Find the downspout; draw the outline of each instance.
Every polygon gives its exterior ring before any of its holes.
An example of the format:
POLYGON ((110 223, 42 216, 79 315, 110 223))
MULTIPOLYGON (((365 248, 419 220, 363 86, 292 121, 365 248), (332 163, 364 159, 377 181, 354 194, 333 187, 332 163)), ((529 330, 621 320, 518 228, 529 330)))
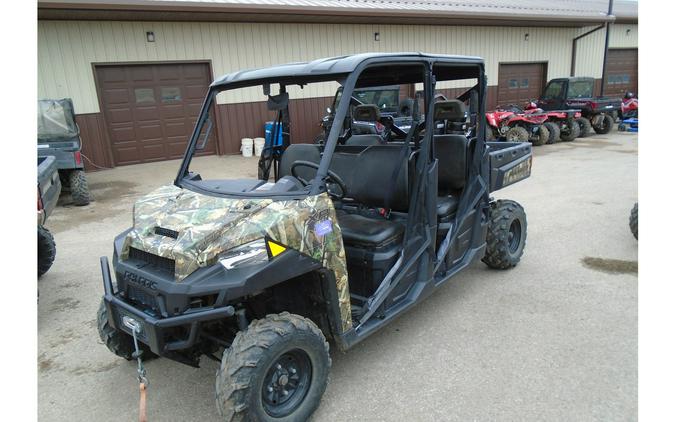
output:
POLYGON ((578 36, 573 39, 572 52, 571 68, 570 72, 570 76, 575 76, 576 58, 577 42, 578 40, 587 36, 605 27, 605 24, 603 24, 578 36))
MULTIPOLYGON (((600 96, 604 96, 604 91, 606 75, 607 59, 609 44, 609 39, 610 31, 609 22, 606 22, 606 32, 604 52, 603 65, 601 85, 600 92, 600 96)), ((613 0, 609 0, 608 17, 612 16, 613 6, 613 0)))

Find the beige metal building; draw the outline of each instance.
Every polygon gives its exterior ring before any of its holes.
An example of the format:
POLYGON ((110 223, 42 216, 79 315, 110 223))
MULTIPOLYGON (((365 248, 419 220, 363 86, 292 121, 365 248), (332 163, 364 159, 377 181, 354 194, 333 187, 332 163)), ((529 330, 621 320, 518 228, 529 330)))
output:
MULTIPOLYGON (((369 51, 415 51, 482 56, 486 61, 489 82, 488 107, 509 103, 520 103, 538 97, 547 80, 571 75, 595 77, 598 93, 602 84, 606 23, 610 31, 604 94, 621 94, 628 90, 637 91, 637 51, 638 43, 637 2, 615 1, 613 15, 607 15, 607 1, 481 0, 471 2, 398 0, 204 0, 182 1, 144 0, 39 0, 38 5, 38 94, 40 98, 72 98, 81 132, 84 153, 94 164, 104 167, 180 158, 208 83, 221 75, 241 69, 369 51), (154 104, 140 112, 136 104, 154 104)), ((206 153, 223 154, 239 153, 240 138, 262 136, 266 113, 259 93, 247 91, 218 97, 217 141, 206 153), (246 102, 247 108, 233 106, 246 102)), ((303 91, 303 100, 292 106, 292 142, 310 142, 335 91, 333 87, 303 91)))

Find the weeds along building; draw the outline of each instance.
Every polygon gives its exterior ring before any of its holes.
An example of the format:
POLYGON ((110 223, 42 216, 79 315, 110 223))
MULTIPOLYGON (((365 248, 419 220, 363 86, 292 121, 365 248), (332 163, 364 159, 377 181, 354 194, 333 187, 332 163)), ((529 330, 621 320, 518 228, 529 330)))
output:
MULTIPOLYGON (((204 0, 182 1, 152 0, 38 0, 38 98, 72 98, 83 143, 83 153, 98 166, 107 167, 181 158, 208 84, 220 75, 243 69, 370 51, 391 52, 411 51, 482 56, 485 60, 489 80, 488 107, 510 103, 520 103, 539 96, 547 80, 571 75, 594 77, 598 94, 603 86, 606 96, 638 90, 638 9, 636 1, 614 1, 612 15, 608 14, 608 1, 588 0, 551 1, 547 0, 477 0, 472 2, 397 0, 204 0), (607 27, 609 32, 606 70, 603 82, 603 65, 607 27)), ((239 154, 240 138, 262 136, 265 121, 270 119, 260 95, 246 92, 218 98, 216 126, 217 141, 205 153, 216 154, 239 154)), ((318 123, 333 100, 334 92, 310 90, 291 105, 292 142, 311 142, 319 128, 318 123)))

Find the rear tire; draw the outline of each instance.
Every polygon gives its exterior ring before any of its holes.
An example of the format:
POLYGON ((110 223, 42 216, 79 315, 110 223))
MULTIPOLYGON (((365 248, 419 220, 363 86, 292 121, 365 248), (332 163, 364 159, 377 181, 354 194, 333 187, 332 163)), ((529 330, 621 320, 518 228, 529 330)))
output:
POLYGON ((614 124, 614 120, 611 116, 607 114, 603 114, 599 120, 598 124, 593 126, 594 131, 598 134, 606 134, 610 132, 614 124))
POLYGON ((269 315, 263 319, 253 321, 246 330, 237 334, 230 348, 225 351, 216 379, 216 402, 219 414, 227 421, 303 421, 308 419, 319 405, 327 384, 331 362, 328 343, 318 327, 311 321, 301 316, 285 312, 269 315))
POLYGON ((521 205, 514 201, 510 200, 498 200, 490 203, 488 229, 486 243, 486 250, 482 261, 490 267, 496 269, 506 269, 514 267, 518 264, 525 248, 527 233, 527 224, 525 211, 521 205))
POLYGON ((546 126, 549 131, 549 139, 547 143, 548 144, 553 144, 559 141, 560 141, 560 127, 556 124, 552 122, 546 122, 545 121, 544 126, 546 126))
POLYGON ((589 135, 592 128, 591 123, 588 119, 584 117, 580 117, 580 118, 576 120, 579 125, 580 129, 579 138, 583 138, 589 135))
POLYGON ((75 205, 80 206, 88 205, 90 202, 90 194, 85 174, 83 170, 71 170, 68 175, 70 191, 73 202, 75 205))
POLYGON ((545 144, 548 142, 550 134, 546 126, 542 124, 543 125, 539 125, 538 133, 533 135, 530 139, 531 139, 531 143, 535 146, 540 146, 545 144))
POLYGON ((38 225, 37 232, 38 259, 37 266, 38 278, 47 272, 51 267, 55 259, 56 251, 56 245, 52 234, 45 227, 38 225))
MULTIPOLYGON (((97 325, 100 338, 111 352, 118 356, 130 361, 135 350, 133 341, 133 337, 112 327, 109 323, 107 309, 102 299, 97 314, 97 325)), ((139 347, 142 352, 142 359, 147 360, 158 357, 152 352, 147 345, 139 341, 139 347)))
POLYGON ((519 126, 514 126, 507 131, 505 136, 507 142, 527 142, 529 139, 529 135, 528 131, 524 128, 519 126))
POLYGON ((633 235, 637 241, 638 239, 638 203, 635 203, 634 206, 631 211, 629 221, 629 226, 633 235))
POLYGON ((560 134, 561 141, 565 142, 569 142, 573 141, 579 136, 580 130, 579 124, 575 121, 572 121, 572 123, 567 125, 568 126, 565 130, 561 130, 561 136, 560 134))

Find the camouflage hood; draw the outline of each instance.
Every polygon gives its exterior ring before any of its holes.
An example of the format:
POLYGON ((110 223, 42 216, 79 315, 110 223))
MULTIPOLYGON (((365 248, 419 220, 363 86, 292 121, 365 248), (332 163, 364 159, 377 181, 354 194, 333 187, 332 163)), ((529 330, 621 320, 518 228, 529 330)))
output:
POLYGON ((341 234, 332 202, 326 193, 297 200, 275 200, 264 198, 223 198, 201 194, 171 185, 162 187, 139 199, 134 206, 134 226, 125 239, 120 259, 127 260, 130 247, 175 260, 175 281, 180 282, 199 268, 215 264, 222 252, 263 237, 267 237, 320 261, 324 267, 333 271, 336 280, 344 329, 351 327, 351 316, 345 257, 341 234))
POLYGON ((228 236, 227 231, 241 221, 261 210, 272 202, 270 199, 233 199, 207 196, 171 185, 160 188, 138 200, 134 207, 134 228, 127 236, 122 254, 124 260, 128 255, 128 248, 133 247, 160 256, 175 260, 176 281, 181 281, 199 267, 212 264, 218 253, 264 236, 264 232, 251 226, 248 234, 253 238, 228 236))

